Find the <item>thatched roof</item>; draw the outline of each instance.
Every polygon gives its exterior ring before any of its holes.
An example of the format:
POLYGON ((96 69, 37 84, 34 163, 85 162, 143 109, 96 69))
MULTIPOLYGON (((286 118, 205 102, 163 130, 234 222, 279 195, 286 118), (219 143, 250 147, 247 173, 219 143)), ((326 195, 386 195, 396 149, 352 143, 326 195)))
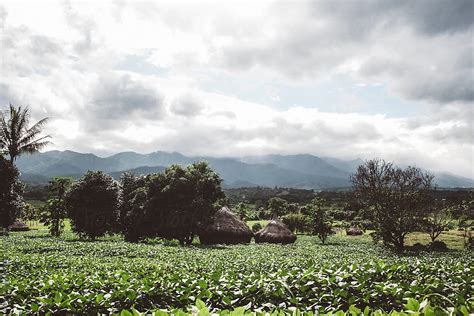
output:
POLYGON ((227 207, 224 207, 217 211, 212 222, 200 232, 199 236, 201 244, 228 244, 249 243, 253 235, 253 233, 246 223, 244 222, 227 207))
POLYGON ((363 235, 363 231, 360 229, 356 227, 350 227, 346 229, 346 235, 350 236, 354 236, 363 235))
POLYGON ((271 219, 265 227, 256 233, 255 234, 255 241, 258 243, 265 243, 263 242, 272 243, 281 243, 286 244, 295 242, 297 237, 278 219, 271 219))
POLYGON ((9 226, 9 230, 12 231, 28 231, 29 229, 29 228, 26 224, 22 222, 17 220, 13 224, 9 226))

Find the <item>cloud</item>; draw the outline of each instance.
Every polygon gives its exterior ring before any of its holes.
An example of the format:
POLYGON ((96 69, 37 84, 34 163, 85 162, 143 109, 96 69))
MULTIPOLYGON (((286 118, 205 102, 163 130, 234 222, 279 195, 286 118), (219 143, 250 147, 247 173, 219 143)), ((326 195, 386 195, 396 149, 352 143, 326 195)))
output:
POLYGON ((272 15, 263 21, 261 26, 249 34, 237 36, 217 50, 215 57, 219 64, 235 71, 248 70, 257 67, 262 67, 272 69, 290 78, 318 78, 333 73, 344 73, 352 76, 384 81, 402 96, 410 99, 435 102, 441 105, 452 102, 472 102, 474 93, 472 53, 474 49, 472 40, 474 20, 472 17, 473 1, 456 1, 436 0, 434 1, 331 1, 301 2, 292 6, 278 2, 272 8, 272 15))
POLYGON ((186 117, 193 117, 201 113, 204 108, 204 106, 199 99, 190 94, 186 94, 188 95, 183 95, 175 99, 172 103, 170 109, 174 114, 180 115, 186 117))
POLYGON ((251 2, 213 3, 209 6, 195 3, 162 3, 121 1, 115 3, 43 5, 28 9, 16 2, 7 3, 0 11, 2 34, 0 100, 5 106, 10 102, 31 106, 34 121, 45 116, 53 117, 45 132, 54 136, 54 148, 109 154, 125 150, 148 152, 158 150, 177 151, 193 155, 235 156, 274 153, 290 154, 305 153, 343 158, 370 158, 378 156, 406 164, 416 163, 426 168, 474 176, 472 168, 473 154, 473 42, 472 1, 341 1, 306 2, 251 2), (413 100, 414 113, 397 116, 381 113, 385 99, 376 95, 382 88, 402 101, 413 100), (300 96, 312 88, 325 90, 343 101, 345 108, 328 105, 325 111, 315 106, 328 101, 312 95, 314 106, 294 105, 300 96), (357 87, 359 82, 380 84, 357 87), (354 91, 347 87, 347 82, 354 82, 354 91))
POLYGON ((145 82, 133 78, 128 74, 113 73, 99 77, 91 93, 91 103, 89 107, 93 112, 93 116, 99 119, 108 119, 112 120, 123 119, 131 120, 132 119, 162 119, 165 114, 164 103, 164 98, 156 88, 145 82))

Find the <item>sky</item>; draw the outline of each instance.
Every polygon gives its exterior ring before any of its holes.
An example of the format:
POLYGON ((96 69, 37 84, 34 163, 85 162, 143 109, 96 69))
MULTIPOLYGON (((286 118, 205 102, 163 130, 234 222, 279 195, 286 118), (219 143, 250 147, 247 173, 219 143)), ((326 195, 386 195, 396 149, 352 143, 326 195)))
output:
POLYGON ((72 150, 105 156, 123 151, 152 152, 159 150, 180 152, 189 155, 233 156, 303 153, 347 159, 379 157, 391 161, 474 178, 474 0, 329 1, 130 1, 7 1, 0 2, 0 106, 5 110, 9 103, 30 106, 33 121, 46 117, 52 118, 44 132, 52 135, 53 144, 47 149, 72 150))

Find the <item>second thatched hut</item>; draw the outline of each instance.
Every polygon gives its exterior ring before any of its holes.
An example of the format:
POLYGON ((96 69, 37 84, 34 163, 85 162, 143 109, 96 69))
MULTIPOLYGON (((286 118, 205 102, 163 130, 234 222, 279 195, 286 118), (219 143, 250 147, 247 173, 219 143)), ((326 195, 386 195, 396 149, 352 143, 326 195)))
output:
POLYGON ((223 207, 218 211, 217 211, 212 222, 200 232, 199 237, 201 244, 211 245, 212 244, 230 244, 249 243, 254 234, 245 222, 244 222, 227 207, 223 207))
POLYGON ((259 231, 255 233, 255 241, 258 243, 278 243, 285 244, 294 243, 297 239, 296 235, 291 232, 279 219, 271 219, 268 223, 264 228, 259 231))

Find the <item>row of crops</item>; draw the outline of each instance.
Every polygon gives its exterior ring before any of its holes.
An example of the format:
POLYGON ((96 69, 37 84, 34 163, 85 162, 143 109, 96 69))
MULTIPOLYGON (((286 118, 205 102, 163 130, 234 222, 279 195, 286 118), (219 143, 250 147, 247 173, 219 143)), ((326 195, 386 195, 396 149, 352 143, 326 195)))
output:
POLYGON ((4 271, 0 294, 1 313, 76 313, 81 314, 104 313, 116 313, 124 315, 171 312, 178 314, 193 312, 203 315, 214 313, 240 315, 250 312, 267 312, 284 311, 290 313, 348 311, 353 314, 399 311, 423 312, 427 315, 448 313, 467 314, 474 311, 474 281, 472 251, 394 255, 364 240, 350 240, 346 237, 334 237, 330 245, 321 245, 314 237, 302 237, 293 245, 261 245, 214 247, 193 246, 185 248, 157 243, 131 244, 115 238, 83 243, 70 234, 60 239, 51 239, 41 232, 13 233, 3 238, 4 260, 4 271))

